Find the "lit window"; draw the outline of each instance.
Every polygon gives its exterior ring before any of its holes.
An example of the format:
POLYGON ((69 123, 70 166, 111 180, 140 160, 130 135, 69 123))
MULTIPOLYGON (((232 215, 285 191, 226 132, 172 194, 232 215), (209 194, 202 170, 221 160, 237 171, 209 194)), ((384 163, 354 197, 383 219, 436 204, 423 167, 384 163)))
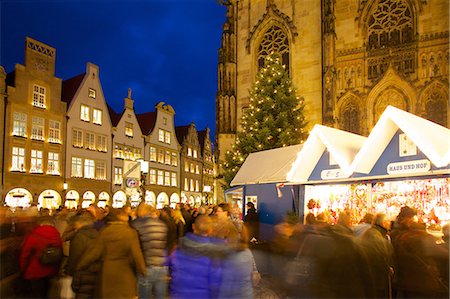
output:
POLYGON ((193 157, 196 158, 197 158, 197 150, 194 149, 193 152, 193 157))
POLYGON ((165 132, 165 143, 170 144, 171 140, 171 137, 170 139, 171 135, 170 132, 166 131, 165 132))
POLYGON ((114 180, 114 184, 117 185, 121 185, 123 181, 123 169, 119 167, 115 167, 114 180))
POLYGON ((187 155, 190 156, 192 156, 192 150, 189 146, 187 150, 187 155))
POLYGON ((200 174, 200 170, 199 165, 195 165, 195 172, 196 174, 200 174))
POLYGON ((190 166, 190 172, 193 173, 195 172, 195 168, 193 163, 191 163, 190 166))
POLYGON ((59 169, 59 154, 57 153, 49 152, 48 155, 48 159, 47 174, 59 175, 60 174, 59 169))
POLYGON ((71 176, 74 177, 82 177, 82 158, 72 157, 71 170, 71 176))
POLYGON ((105 162, 103 161, 96 161, 95 166, 95 178, 99 180, 106 180, 106 169, 105 162))
POLYGON ((164 163, 164 150, 160 149, 158 151, 158 162, 160 163, 164 163))
POLYGON ((125 125, 125 135, 129 137, 133 137, 133 124, 128 122, 126 122, 125 125))
POLYGON ((170 172, 165 171, 167 172, 165 172, 165 176, 164 185, 166 186, 170 186, 171 184, 171 179, 170 172))
POLYGON ((90 120, 90 107, 83 105, 81 105, 80 110, 80 119, 84 121, 89 122, 90 120))
POLYGON ((184 167, 185 172, 189 172, 189 163, 186 163, 185 162, 184 167))
POLYGON ((171 174, 171 186, 176 187, 177 185, 177 173, 173 172, 171 174))
POLYGON ((164 171, 160 170, 158 170, 157 184, 160 185, 164 185, 164 171))
POLYGON ((13 135, 18 136, 26 137, 27 116, 26 114, 18 112, 14 112, 13 134, 13 135))
POLYGON ((44 140, 44 119, 40 117, 33 117, 32 120, 32 134, 31 138, 37 140, 44 140))
POLYGON ((166 151, 165 156, 165 164, 170 165, 171 163, 171 155, 170 151, 166 151))
POLYGON ((88 93, 88 97, 91 98, 95 99, 96 97, 96 90, 91 88, 89 88, 88 93))
POLYGON ((95 176, 95 164, 94 160, 89 159, 85 159, 84 164, 84 178, 88 178, 93 179, 95 176))
POLYGON ((12 150, 12 163, 11 170, 14 171, 19 171, 24 172, 25 170, 25 149, 23 148, 17 147, 13 147, 12 150))
POLYGON ((158 141, 163 142, 164 142, 164 130, 160 129, 159 128, 158 135, 158 141))
POLYGON ((72 142, 73 146, 76 147, 83 147, 83 133, 82 131, 77 129, 73 129, 72 142))
POLYGON ((32 105, 36 107, 43 108, 45 108, 46 91, 45 87, 40 86, 38 85, 34 85, 33 90, 33 101, 32 105))
POLYGON ((95 150, 95 135, 94 133, 86 132, 85 135, 85 144, 84 142, 85 148, 92 150, 95 150))
POLYGON ((137 159, 141 159, 142 157, 142 149, 138 148, 135 148, 133 149, 134 153, 134 158, 137 159))
POLYGON ((150 169, 149 174, 150 172, 149 181, 150 179, 150 184, 156 184, 156 170, 154 169, 150 169))
POLYGON ((195 191, 198 192, 199 192, 199 181, 197 180, 195 180, 195 191))
POLYGON ((190 189, 188 190, 193 191, 194 191, 194 180, 192 179, 190 179, 190 189))
POLYGON ((157 161, 157 157, 156 148, 154 147, 150 147, 150 161, 157 161))
POLYGON ((52 143, 60 143, 61 141, 60 137, 61 127, 61 123, 58 121, 50 120, 49 123, 49 134, 48 141, 52 143))
POLYGON ((42 173, 43 171, 43 167, 42 163, 43 159, 43 152, 39 150, 31 150, 31 165, 30 172, 33 173, 42 173))
POLYGON ((97 135, 97 140, 96 147, 98 151, 103 152, 107 152, 106 141, 106 136, 102 135, 97 135))
POLYGON ((115 158, 123 159, 124 157, 123 149, 122 145, 118 144, 115 144, 114 155, 115 158))
POLYGON ((177 154, 176 152, 172 152, 172 158, 171 162, 172 166, 177 166, 178 164, 178 159, 177 154))
POLYGON ((184 189, 185 191, 189 191, 189 187, 188 178, 185 178, 184 181, 184 189))
POLYGON ((102 110, 96 109, 94 107, 93 112, 93 123, 96 124, 101 125, 102 123, 102 110))

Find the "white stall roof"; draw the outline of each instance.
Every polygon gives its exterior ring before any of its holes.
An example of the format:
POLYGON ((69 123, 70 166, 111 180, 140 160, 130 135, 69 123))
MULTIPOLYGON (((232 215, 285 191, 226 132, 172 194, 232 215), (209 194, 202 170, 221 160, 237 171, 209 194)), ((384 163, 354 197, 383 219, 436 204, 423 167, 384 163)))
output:
POLYGON ((437 167, 444 167, 450 164, 450 130, 447 128, 392 106, 388 106, 383 113, 370 134, 365 144, 355 158, 352 165, 352 169, 357 172, 364 173, 370 173, 375 164, 378 160, 395 134, 399 129, 404 132, 407 136, 428 158, 437 167))
POLYGON ((315 125, 304 145, 303 149, 298 154, 297 158, 288 174, 287 179, 290 182, 294 182, 299 183, 307 181, 317 164, 325 150, 327 149, 345 175, 349 176, 353 173, 350 168, 354 158, 364 143, 367 139, 366 137, 345 131, 320 125, 315 125))
POLYGON ((252 153, 248 156, 232 181, 230 185, 234 186, 250 184, 271 183, 275 183, 286 182, 286 177, 303 145, 300 144, 291 146, 268 150, 252 153))

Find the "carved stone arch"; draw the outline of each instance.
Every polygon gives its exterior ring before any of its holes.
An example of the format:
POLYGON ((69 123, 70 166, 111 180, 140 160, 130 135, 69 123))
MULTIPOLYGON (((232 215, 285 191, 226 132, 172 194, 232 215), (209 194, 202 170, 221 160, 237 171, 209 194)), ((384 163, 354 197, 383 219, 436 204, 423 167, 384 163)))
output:
POLYGON ((405 111, 409 110, 407 97, 404 93, 393 85, 387 88, 380 93, 377 97, 372 107, 373 107, 372 112, 373 120, 371 124, 373 126, 379 119, 381 115, 385 110, 388 105, 390 105, 405 111))
POLYGON ((361 103, 361 98, 353 93, 348 92, 339 99, 337 104, 336 111, 337 111, 336 116, 339 129, 340 129, 360 135, 364 133, 364 125, 362 120, 365 119, 364 114, 361 103))
MULTIPOLYGON (((384 104, 382 104, 385 99, 379 98, 382 96, 387 97, 386 91, 389 90, 392 92, 392 96, 397 95, 402 95, 396 98, 398 102, 396 106, 394 102, 391 104, 399 108, 411 112, 417 111, 415 105, 417 96, 416 91, 410 84, 396 73, 392 67, 389 67, 384 76, 372 89, 367 96, 367 123, 370 130, 377 121, 378 121, 380 110, 384 104), (404 101, 398 101, 402 97, 404 101)), ((390 105, 390 103, 385 103, 390 105)))
POLYGON ((298 36, 297 28, 291 18, 283 13, 277 8, 275 4, 271 3, 266 6, 266 11, 253 28, 250 32, 246 42, 246 48, 249 55, 252 47, 252 43, 254 42, 254 36, 258 35, 261 31, 264 32, 268 29, 268 23, 275 22, 279 23, 281 27, 286 31, 289 36, 289 43, 291 44, 295 42, 295 37, 298 36))
POLYGON ((450 103, 448 86, 437 80, 435 80, 430 84, 421 92, 417 114, 421 115, 424 118, 439 124, 443 126, 448 127, 450 123, 449 108, 450 103))
MULTIPOLYGON (((362 36, 366 36, 368 31, 368 27, 367 26, 369 17, 373 11, 378 5, 382 0, 372 0, 374 1, 366 0, 361 0, 360 4, 358 9, 360 13, 358 17, 355 18, 358 23, 358 27, 361 32, 362 36)), ((422 12, 423 8, 422 0, 402 0, 407 3, 412 10, 412 15, 414 27, 413 28, 415 34, 417 31, 417 27, 418 21, 417 23, 419 13, 422 12)))

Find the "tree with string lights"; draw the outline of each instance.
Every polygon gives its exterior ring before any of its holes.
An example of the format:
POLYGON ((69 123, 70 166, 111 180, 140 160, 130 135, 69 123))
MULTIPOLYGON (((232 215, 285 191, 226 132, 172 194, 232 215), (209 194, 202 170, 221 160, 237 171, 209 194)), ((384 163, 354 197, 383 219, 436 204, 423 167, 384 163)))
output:
POLYGON ((244 111, 241 119, 242 129, 237 135, 235 143, 230 151, 226 153, 223 166, 224 170, 224 178, 225 184, 229 187, 232 180, 248 155, 254 152, 288 146, 302 143, 307 137, 307 133, 305 127, 307 123, 304 114, 304 99, 296 96, 296 92, 288 73, 281 61, 281 56, 278 54, 271 54, 266 57, 264 66, 257 75, 257 78, 250 91, 250 100, 248 108, 244 111))

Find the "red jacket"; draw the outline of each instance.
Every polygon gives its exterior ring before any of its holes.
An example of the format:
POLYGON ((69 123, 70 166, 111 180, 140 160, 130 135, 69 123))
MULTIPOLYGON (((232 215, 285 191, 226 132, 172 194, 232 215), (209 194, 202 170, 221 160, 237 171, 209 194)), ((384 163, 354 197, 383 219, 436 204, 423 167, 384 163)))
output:
POLYGON ((32 230, 30 234, 25 237, 23 246, 22 247, 19 261, 21 270, 25 279, 36 279, 58 275, 59 265, 42 265, 39 259, 44 249, 49 245, 62 247, 62 240, 59 233, 55 227, 50 225, 41 225, 32 230))

